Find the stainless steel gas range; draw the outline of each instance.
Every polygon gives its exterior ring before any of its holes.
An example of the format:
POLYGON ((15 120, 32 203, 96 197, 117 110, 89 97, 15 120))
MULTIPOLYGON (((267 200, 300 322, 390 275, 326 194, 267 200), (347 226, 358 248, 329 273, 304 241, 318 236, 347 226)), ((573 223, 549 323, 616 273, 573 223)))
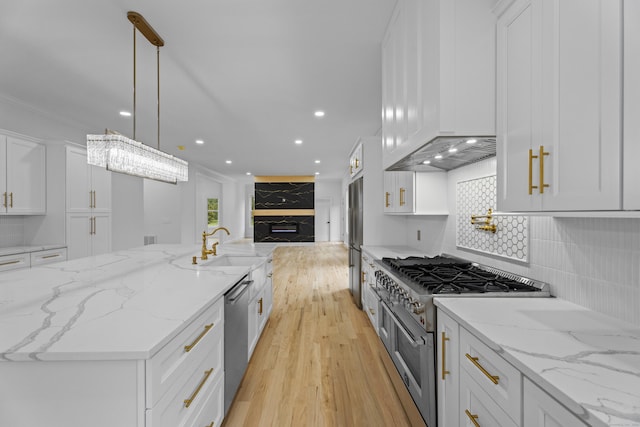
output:
POLYGON ((548 284, 523 277, 454 257, 444 255, 435 257, 384 258, 376 260, 375 283, 371 285, 379 300, 378 333, 422 415, 428 427, 436 427, 436 372, 434 335, 436 318, 433 300, 434 296, 461 297, 501 296, 508 297, 550 297, 548 284))

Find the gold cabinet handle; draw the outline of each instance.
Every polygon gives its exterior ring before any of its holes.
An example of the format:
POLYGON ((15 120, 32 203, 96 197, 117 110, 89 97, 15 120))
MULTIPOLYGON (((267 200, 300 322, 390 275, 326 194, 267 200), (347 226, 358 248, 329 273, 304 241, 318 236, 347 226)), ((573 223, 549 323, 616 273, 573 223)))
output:
POLYGON ((375 316, 375 311, 372 309, 370 308, 368 309, 371 314, 371 315, 375 316))
POLYGON ((389 201, 390 194, 389 192, 385 192, 385 207, 389 208, 388 207, 390 206, 389 201))
POLYGON ((7 200, 7 192, 4 192, 3 195, 3 199, 4 199, 3 203, 3 207, 6 208, 8 207, 7 200))
POLYGON ((405 204, 405 189, 401 187, 400 190, 400 203, 399 201, 400 206, 404 206, 405 204))
POLYGON ((549 154, 549 152, 545 152, 544 150, 544 146, 540 145, 539 150, 539 193, 542 194, 544 193, 544 189, 545 187, 549 188, 549 184, 545 184, 544 181, 544 156, 550 155, 549 154))
POLYGON ((476 427, 481 427, 479 423, 476 420, 478 419, 478 415, 474 414, 470 414, 472 413, 467 409, 465 409, 465 412, 467 416, 474 425, 476 427))
POLYGON ((91 235, 95 234, 93 233, 94 227, 93 217, 89 217, 90 225, 90 232, 89 234, 91 235))
POLYGON ((442 358, 441 367, 441 379, 445 381, 445 378, 446 374, 450 374, 450 371, 446 370, 445 365, 445 357, 446 353, 445 346, 446 341, 450 341, 450 338, 446 337, 446 335, 444 331, 443 330, 441 337, 441 360, 442 358))
POLYGON ((194 400, 195 400, 201 389, 204 385, 213 371, 213 367, 209 370, 204 372, 204 376, 202 380, 198 386, 190 397, 190 398, 184 400, 184 404, 185 408, 189 408, 189 407, 194 400))
POLYGON ((48 259, 58 257, 61 255, 59 254, 51 254, 53 255, 43 256, 40 258, 44 259, 48 259))
POLYGON ((359 167, 359 160, 356 156, 355 161, 355 168, 358 169, 359 167))
POLYGON ((89 193, 89 199, 90 197, 89 204, 89 208, 93 208, 93 191, 90 190, 89 193))
POLYGON ((538 186, 533 186, 533 159, 537 159, 538 157, 537 155, 533 155, 533 150, 529 148, 528 157, 528 194, 531 195, 533 194, 533 190, 534 188, 538 188, 538 186))
POLYGON ((188 352, 192 350, 197 344, 209 331, 214 325, 214 323, 212 323, 208 325, 205 325, 203 331, 197 336, 193 342, 189 345, 184 346, 185 352, 188 352))
POLYGON ((20 260, 13 260, 15 261, 11 261, 0 263, 0 266, 10 265, 12 264, 16 264, 20 262, 20 260))
POLYGON ((361 273, 361 283, 363 283, 364 285, 365 281, 365 273, 363 270, 361 273))
POLYGON ((495 384, 497 385, 499 381, 499 376, 495 376, 490 374, 478 361, 478 357, 473 357, 468 353, 466 353, 466 357, 488 378, 495 384))
POLYGON ((259 306, 259 309, 258 314, 261 315, 262 315, 263 311, 263 298, 260 298, 258 302, 259 306))
POLYGON ((213 427, 214 425, 214 421, 213 421, 208 425, 204 427, 213 427))
POLYGON ((273 277, 273 273, 272 272, 268 274, 267 275, 268 278, 272 278, 273 277))
POLYGON ((10 198, 10 203, 9 207, 12 208, 13 208, 13 193, 11 192, 9 196, 10 198))

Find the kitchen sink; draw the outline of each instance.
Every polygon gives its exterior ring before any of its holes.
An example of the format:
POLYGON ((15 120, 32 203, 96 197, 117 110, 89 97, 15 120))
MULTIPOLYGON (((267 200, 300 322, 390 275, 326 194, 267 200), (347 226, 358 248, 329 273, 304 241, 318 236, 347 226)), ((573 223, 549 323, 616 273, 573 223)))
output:
POLYGON ((262 263, 266 260, 266 257, 255 256, 233 255, 228 255, 209 256, 208 260, 198 260, 198 264, 202 266, 209 266, 213 267, 218 266, 251 266, 258 265, 262 263))

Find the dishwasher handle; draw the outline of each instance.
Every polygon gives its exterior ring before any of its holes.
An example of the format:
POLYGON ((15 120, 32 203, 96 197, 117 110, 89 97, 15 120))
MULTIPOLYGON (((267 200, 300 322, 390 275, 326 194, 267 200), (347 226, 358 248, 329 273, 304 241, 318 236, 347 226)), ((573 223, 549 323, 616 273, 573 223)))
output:
POLYGON ((238 299, 247 291, 249 287, 253 282, 253 280, 247 280, 249 281, 244 281, 234 287, 232 292, 226 297, 227 303, 232 305, 235 304, 238 299))

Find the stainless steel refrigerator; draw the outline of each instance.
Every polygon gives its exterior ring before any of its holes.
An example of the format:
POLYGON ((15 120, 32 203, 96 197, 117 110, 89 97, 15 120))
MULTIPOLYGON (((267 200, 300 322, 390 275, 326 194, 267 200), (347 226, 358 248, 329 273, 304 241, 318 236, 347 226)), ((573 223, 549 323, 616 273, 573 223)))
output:
POLYGON ((355 303, 357 307, 362 308, 361 301, 361 247, 363 240, 363 227, 362 223, 363 213, 363 181, 362 177, 349 184, 348 196, 349 200, 348 219, 349 251, 349 272, 350 290, 355 303))

